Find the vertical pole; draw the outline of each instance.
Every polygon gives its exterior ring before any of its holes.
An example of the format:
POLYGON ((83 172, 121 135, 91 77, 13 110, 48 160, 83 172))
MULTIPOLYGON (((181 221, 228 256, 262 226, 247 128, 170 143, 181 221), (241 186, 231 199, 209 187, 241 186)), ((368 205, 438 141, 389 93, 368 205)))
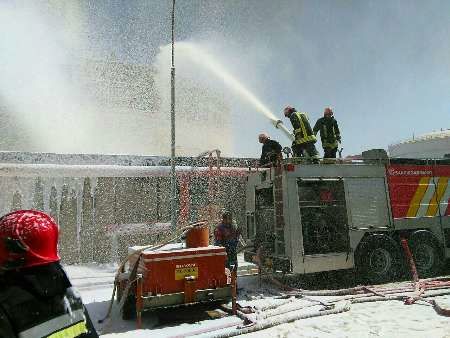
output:
POLYGON ((136 310, 137 328, 140 329, 142 328, 142 321, 143 301, 143 276, 140 274, 138 274, 136 284, 137 282, 136 289, 136 310))
POLYGON ((175 157, 175 76, 174 53, 174 36, 175 14, 175 0, 172 1, 171 26, 171 35, 172 39, 171 48, 171 225, 174 230, 176 227, 176 187, 175 157))
POLYGON ((232 266, 231 277, 232 275, 231 281, 232 279, 232 313, 233 315, 237 315, 237 268, 236 266, 232 266))

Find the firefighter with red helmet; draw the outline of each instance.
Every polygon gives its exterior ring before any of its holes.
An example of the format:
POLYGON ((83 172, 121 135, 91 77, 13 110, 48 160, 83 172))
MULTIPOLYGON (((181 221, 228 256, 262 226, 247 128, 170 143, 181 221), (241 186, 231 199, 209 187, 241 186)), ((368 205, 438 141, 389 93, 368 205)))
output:
POLYGON ((282 147, 277 141, 273 140, 265 133, 261 133, 258 137, 259 143, 263 144, 262 151, 259 163, 261 167, 277 166, 277 161, 282 159, 282 147))
POLYGON ((73 288, 65 272, 60 264, 60 258, 57 251, 59 228, 56 222, 49 216, 42 212, 34 210, 19 210, 0 217, 0 337, 36 338, 41 337, 63 338, 80 337, 98 337, 88 314, 77 291, 73 288))
POLYGON ((333 116, 333 111, 330 107, 324 108, 324 115, 322 118, 318 119, 313 129, 314 134, 320 132, 322 147, 324 150, 324 158, 336 158, 336 154, 338 149, 338 145, 341 141, 340 131, 337 122, 333 116))
POLYGON ((317 140, 310 125, 309 120, 306 113, 297 111, 296 109, 288 105, 284 110, 285 117, 289 118, 294 129, 294 135, 295 139, 292 145, 292 149, 294 156, 298 157, 302 157, 306 156, 313 159, 314 162, 317 161, 318 153, 316 149, 315 144, 317 140))

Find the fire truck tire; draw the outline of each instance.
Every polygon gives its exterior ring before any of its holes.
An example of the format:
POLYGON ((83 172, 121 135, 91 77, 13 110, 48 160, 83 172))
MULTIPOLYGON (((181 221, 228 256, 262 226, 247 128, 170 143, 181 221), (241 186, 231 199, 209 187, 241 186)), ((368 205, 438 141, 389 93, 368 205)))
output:
POLYGON ((393 280, 398 276, 400 269, 401 255, 399 245, 394 240, 387 236, 382 234, 375 234, 366 238, 360 245, 355 253, 355 260, 356 270, 359 278, 366 282, 373 284, 378 284, 388 282, 393 280))
POLYGON ((436 276, 442 271, 444 261, 439 242, 434 236, 433 234, 425 230, 420 230, 415 232, 409 237, 408 241, 416 266, 417 271, 420 278, 424 278, 436 276))
POLYGON ((130 294, 132 295, 128 295, 128 296, 124 303, 122 308, 121 309, 121 315, 123 320, 130 320, 135 318, 136 316, 136 301, 134 295, 130 294))

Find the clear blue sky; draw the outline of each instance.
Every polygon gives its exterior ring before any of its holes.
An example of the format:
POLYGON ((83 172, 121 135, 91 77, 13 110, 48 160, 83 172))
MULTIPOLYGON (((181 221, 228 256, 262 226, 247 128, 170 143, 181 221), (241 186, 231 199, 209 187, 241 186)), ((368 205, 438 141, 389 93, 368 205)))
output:
MULTIPOLYGON (((280 117, 283 106, 289 104, 309 113, 312 122, 321 116, 325 106, 332 106, 342 131, 344 155, 353 154, 369 148, 382 147, 399 140, 430 131, 449 127, 450 95, 450 1, 396 0, 322 0, 318 1, 274 0, 177 0, 177 39, 198 41, 210 45, 230 69, 235 74, 280 117)), ((97 28, 90 38, 95 48, 102 52, 112 52, 133 62, 151 62, 159 47, 170 41, 169 12, 171 1, 124 1, 89 3, 90 23, 97 28)), ((233 107, 234 142, 237 155, 258 155, 260 147, 255 136, 262 130, 267 131, 287 145, 287 141, 273 129, 263 116, 255 112, 249 106, 236 101, 233 107)))

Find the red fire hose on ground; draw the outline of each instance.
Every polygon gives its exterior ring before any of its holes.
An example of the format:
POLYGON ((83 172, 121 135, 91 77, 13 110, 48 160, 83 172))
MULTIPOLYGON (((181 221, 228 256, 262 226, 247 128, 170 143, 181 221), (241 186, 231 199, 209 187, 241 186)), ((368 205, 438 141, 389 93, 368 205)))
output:
POLYGON ((437 313, 444 316, 450 316, 450 309, 447 309, 438 304, 435 300, 425 300, 423 296, 426 290, 433 289, 441 287, 450 287, 450 281, 436 280, 425 281, 425 280, 420 281, 417 271, 413 256, 410 250, 407 239, 401 237, 401 243, 409 263, 414 284, 415 294, 412 296, 404 300, 405 305, 409 305, 413 304, 418 300, 422 300, 430 304, 437 313))

